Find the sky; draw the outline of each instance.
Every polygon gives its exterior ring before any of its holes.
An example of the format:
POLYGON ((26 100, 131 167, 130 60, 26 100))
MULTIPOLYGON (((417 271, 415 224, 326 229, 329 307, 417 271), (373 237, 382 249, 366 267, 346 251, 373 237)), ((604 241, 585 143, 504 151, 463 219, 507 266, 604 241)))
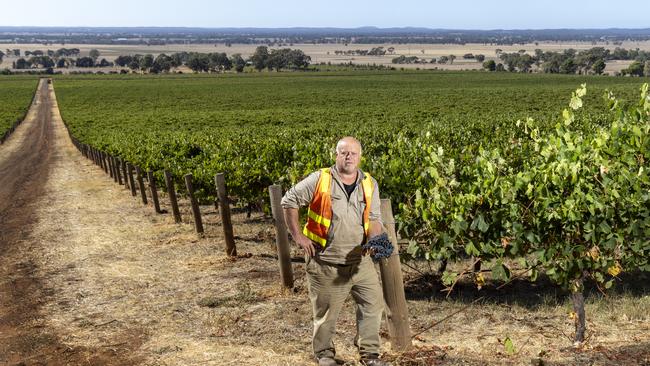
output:
POLYGON ((110 1, 72 0, 57 1, 51 0, 31 0, 27 2, 3 0, 0 9, 0 26, 50 26, 127 27, 131 26, 198 27, 214 28, 223 27, 254 27, 263 28, 292 27, 328 27, 351 28, 364 26, 389 27, 417 27, 459 29, 546 29, 569 28, 650 28, 650 0, 546 0, 528 1, 466 0, 424 1, 402 0, 349 0, 307 1, 218 0, 214 1, 196 0, 190 2, 163 0, 110 1))

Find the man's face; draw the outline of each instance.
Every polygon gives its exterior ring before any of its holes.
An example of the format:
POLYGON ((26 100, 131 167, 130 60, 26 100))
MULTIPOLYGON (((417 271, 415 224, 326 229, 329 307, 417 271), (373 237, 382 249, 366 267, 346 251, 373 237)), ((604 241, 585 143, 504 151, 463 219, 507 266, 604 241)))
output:
POLYGON ((349 141, 343 140, 338 146, 337 150, 336 159, 336 165, 339 172, 347 174, 352 174, 357 171, 360 161, 361 154, 361 150, 359 144, 353 141, 349 141))

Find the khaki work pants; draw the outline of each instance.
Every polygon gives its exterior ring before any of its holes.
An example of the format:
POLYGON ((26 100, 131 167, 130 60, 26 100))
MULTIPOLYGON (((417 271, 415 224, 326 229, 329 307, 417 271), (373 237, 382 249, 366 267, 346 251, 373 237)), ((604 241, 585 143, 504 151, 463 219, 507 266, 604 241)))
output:
POLYGON ((335 357, 335 350, 333 339, 338 315, 347 296, 351 293, 356 305, 357 333, 355 341, 361 355, 378 354, 380 345, 379 330, 384 303, 378 276, 373 263, 370 257, 364 256, 360 264, 346 265, 329 264, 314 258, 308 258, 306 267, 309 295, 312 304, 314 329, 312 342, 314 354, 317 358, 324 357, 335 357))

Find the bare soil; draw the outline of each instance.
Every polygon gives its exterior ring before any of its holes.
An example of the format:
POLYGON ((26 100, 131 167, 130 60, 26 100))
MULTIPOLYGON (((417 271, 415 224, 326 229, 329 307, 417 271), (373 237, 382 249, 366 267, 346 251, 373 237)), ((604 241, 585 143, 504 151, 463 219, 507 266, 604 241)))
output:
MULTIPOLYGON (((311 315, 300 252, 293 250, 295 289, 281 289, 271 218, 258 212, 249 217, 243 210, 233 208, 233 220, 238 258, 226 257, 220 217, 214 206, 201 206, 206 234, 202 236, 195 235, 188 201, 180 200, 183 224, 175 224, 169 213, 156 214, 151 205, 145 205, 78 152, 71 143, 60 116, 52 87, 44 82, 26 120, 0 150, 0 365, 310 365, 311 315)), ((392 352, 387 333, 382 330, 384 357, 399 365, 650 365, 650 283, 648 274, 638 273, 625 275, 605 297, 592 288, 587 295, 588 341, 579 347, 572 347, 573 322, 567 296, 545 280, 532 283, 521 279, 496 290, 500 284, 489 282, 479 292, 471 281, 459 283, 452 295, 446 299, 438 276, 433 275, 428 263, 408 262, 403 265, 412 332, 416 333, 413 350, 402 354, 392 352), (511 339, 515 352, 507 352, 505 338, 511 339)), ((348 365, 358 365, 354 346, 355 318, 353 303, 348 299, 339 319, 336 343, 339 358, 348 365)), ((167 196, 160 195, 163 210, 169 211, 167 196)))

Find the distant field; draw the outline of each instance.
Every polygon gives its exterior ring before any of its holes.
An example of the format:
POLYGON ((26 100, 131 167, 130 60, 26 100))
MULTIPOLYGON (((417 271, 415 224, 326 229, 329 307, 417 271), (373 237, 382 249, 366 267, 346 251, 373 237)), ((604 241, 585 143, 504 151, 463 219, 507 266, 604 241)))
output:
POLYGON ((14 122, 23 118, 30 105, 37 83, 37 79, 33 77, 14 77, 0 76, 0 137, 12 126, 14 122))
MULTIPOLYGON (((650 50, 650 41, 644 42, 624 42, 619 46, 603 43, 595 45, 589 42, 562 43, 544 42, 537 44, 530 44, 507 46, 503 45, 473 44, 460 45, 454 44, 443 45, 437 44, 347 44, 297 44, 280 46, 301 49, 312 58, 313 63, 329 62, 333 63, 378 64, 394 66, 391 62, 392 58, 400 55, 413 56, 429 59, 452 54, 458 57, 452 64, 397 65, 398 67, 454 70, 469 69, 480 69, 482 65, 474 60, 464 60, 461 56, 467 53, 484 54, 487 59, 493 59, 497 60, 495 50, 500 49, 507 53, 516 52, 523 49, 532 55, 537 48, 547 51, 560 51, 571 48, 578 50, 588 49, 597 46, 605 47, 612 50, 617 47, 632 49, 650 50), (335 56, 335 50, 368 50, 378 46, 395 48, 393 54, 382 56, 335 56)), ((90 50, 94 48, 99 49, 101 56, 111 61, 120 55, 150 53, 154 55, 162 53, 171 53, 184 51, 193 52, 224 52, 228 54, 240 53, 245 57, 250 56, 258 45, 245 45, 235 44, 228 48, 225 44, 197 44, 156 46, 134 45, 119 45, 55 44, 45 46, 41 44, 0 44, 0 50, 11 48, 19 48, 23 50, 55 50, 63 47, 68 48, 80 48, 82 56, 87 56, 90 50)), ((619 71, 627 66, 630 62, 609 62, 605 72, 612 72, 619 71)), ((0 68, 9 67, 14 59, 6 56, 0 68)))

